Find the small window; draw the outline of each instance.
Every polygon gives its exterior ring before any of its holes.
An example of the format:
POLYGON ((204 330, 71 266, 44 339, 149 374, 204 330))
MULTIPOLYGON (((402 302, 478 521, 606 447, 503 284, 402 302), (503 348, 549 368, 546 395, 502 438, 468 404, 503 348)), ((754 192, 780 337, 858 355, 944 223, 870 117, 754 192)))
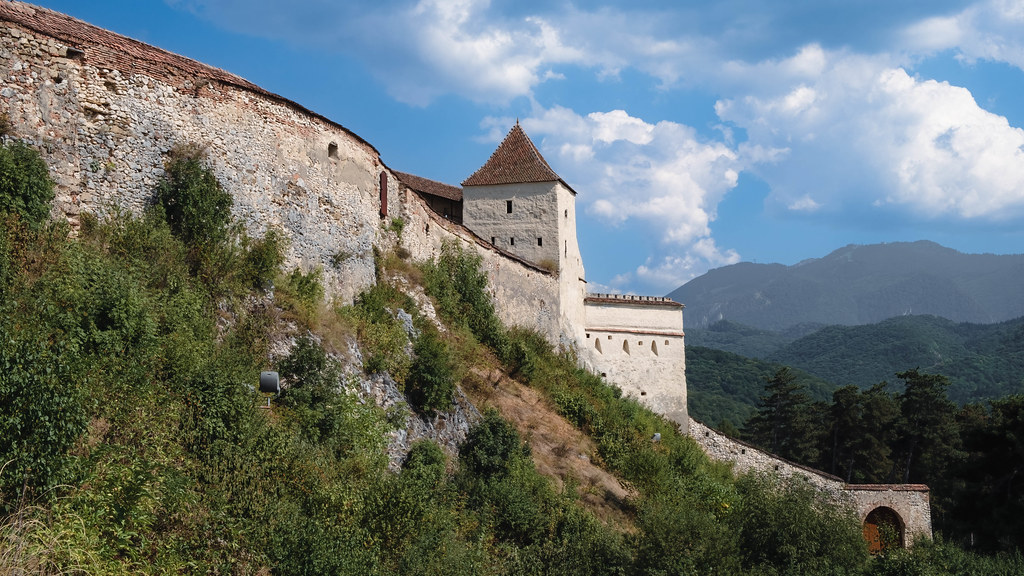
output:
POLYGON ((595 339, 595 349, 596 349, 598 353, 603 353, 603 352, 600 339, 595 339))
POLYGON ((338 146, 335 142, 331 142, 328 146, 328 154, 329 158, 338 158, 338 146))
POLYGON ((745 449, 741 449, 741 454, 745 455, 746 454, 746 450, 745 449))
POLYGON ((612 339, 612 335, 607 335, 607 339, 610 340, 612 339))
POLYGON ((512 212, 512 201, 507 199, 506 204, 506 209, 507 213, 511 214, 512 212))
POLYGON ((565 245, 564 252, 565 250, 565 255, 567 258, 567 242, 566 240, 564 244, 565 245))
POLYGON ((515 241, 514 237, 511 237, 510 240, 510 245, 513 246, 515 245, 515 241))
POLYGON ((537 239, 537 245, 538 247, 542 247, 543 245, 542 239, 543 238, 539 237, 537 239))
POLYGON ((658 354, 658 349, 655 341, 651 341, 651 350, 653 354, 657 356, 658 354))
POLYGON ((496 237, 491 237, 491 244, 494 245, 496 244, 496 237))
POLYGON ((624 340, 622 349, 627 355, 630 354, 629 346, 627 340, 624 340))
POLYGON ((607 374, 604 372, 602 372, 601 375, 602 378, 607 377, 607 374))
POLYGON ((665 340, 664 343, 667 347, 669 344, 669 340, 665 340))
POLYGON ((568 212, 566 208, 565 213, 565 218, 569 217, 568 216, 568 212))
POLYGON ((591 338, 591 335, 588 333, 586 333, 586 338, 589 339, 591 338))
POLYGON ((645 396, 647 395, 646 391, 641 391, 641 396, 645 396))

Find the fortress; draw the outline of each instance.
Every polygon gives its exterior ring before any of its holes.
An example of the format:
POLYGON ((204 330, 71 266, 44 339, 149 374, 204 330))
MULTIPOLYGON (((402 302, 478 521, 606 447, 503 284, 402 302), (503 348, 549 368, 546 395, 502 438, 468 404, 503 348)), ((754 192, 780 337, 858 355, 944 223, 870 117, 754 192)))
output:
POLYGON ((93 26, 62 14, 19 2, 0 0, 0 113, 8 115, 13 135, 39 147, 56 183, 54 214, 76 226, 82 212, 104 213, 113 209, 143 210, 161 176, 164 157, 174 144, 190 142, 205 146, 215 174, 234 199, 234 214, 256 236, 273 226, 285 230, 291 240, 286 266, 323 267, 327 288, 336 299, 346 303, 375 282, 373 249, 392 246, 396 238, 381 223, 397 217, 405 222, 401 243, 417 260, 435 257, 444 241, 455 241, 481 255, 499 316, 505 322, 538 330, 553 344, 575 349, 582 364, 688 431, 713 457, 735 461, 738 469, 754 468, 802 477, 826 490, 845 494, 860 512, 867 535, 884 523, 898 528, 901 540, 932 534, 927 486, 852 486, 830 476, 785 462, 713 432, 687 417, 682 304, 663 298, 589 293, 576 235, 575 190, 559 177, 517 123, 489 159, 458 188, 391 169, 372 145, 339 124, 231 74, 93 26))

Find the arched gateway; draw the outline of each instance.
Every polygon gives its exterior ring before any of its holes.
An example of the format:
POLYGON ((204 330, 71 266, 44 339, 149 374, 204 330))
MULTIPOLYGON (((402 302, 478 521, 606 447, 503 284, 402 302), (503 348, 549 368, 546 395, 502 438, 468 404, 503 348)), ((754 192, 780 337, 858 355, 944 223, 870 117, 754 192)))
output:
POLYGON ((881 506, 870 511, 863 521, 863 535, 868 544, 870 553, 875 554, 890 549, 905 547, 905 523, 896 511, 886 506, 881 506))

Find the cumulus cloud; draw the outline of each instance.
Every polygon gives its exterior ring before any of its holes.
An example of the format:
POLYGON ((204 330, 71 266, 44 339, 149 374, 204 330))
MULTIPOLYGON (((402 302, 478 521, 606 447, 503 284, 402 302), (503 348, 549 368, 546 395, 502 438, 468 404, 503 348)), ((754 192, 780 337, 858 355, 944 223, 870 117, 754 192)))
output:
POLYGON ((950 49, 956 50, 963 59, 969 62, 980 59, 1004 62, 1024 70, 1024 4, 1015 0, 988 0, 971 5, 954 15, 937 16, 926 18, 907 27, 903 39, 909 51, 932 52, 950 49))
POLYGON ((804 48, 794 59, 805 59, 808 50, 826 57, 815 73, 792 73, 789 83, 779 83, 780 70, 806 67, 783 62, 767 62, 746 68, 752 78, 750 95, 720 101, 715 108, 721 118, 747 130, 748 138, 741 150, 746 168, 759 173, 772 188, 770 201, 790 211, 836 213, 874 208, 901 212, 910 218, 986 219, 995 221, 1024 216, 1024 131, 980 107, 968 90, 945 83, 917 78, 882 58, 804 48))

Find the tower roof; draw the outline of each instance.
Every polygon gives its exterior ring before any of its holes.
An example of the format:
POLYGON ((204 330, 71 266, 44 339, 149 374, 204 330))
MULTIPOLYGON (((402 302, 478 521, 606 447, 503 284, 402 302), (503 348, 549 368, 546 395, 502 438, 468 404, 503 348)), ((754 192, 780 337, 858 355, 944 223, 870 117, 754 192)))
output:
POLYGON ((485 164, 461 184, 465 186, 477 186, 560 181, 564 183, 545 160, 539 151, 517 122, 485 164))

